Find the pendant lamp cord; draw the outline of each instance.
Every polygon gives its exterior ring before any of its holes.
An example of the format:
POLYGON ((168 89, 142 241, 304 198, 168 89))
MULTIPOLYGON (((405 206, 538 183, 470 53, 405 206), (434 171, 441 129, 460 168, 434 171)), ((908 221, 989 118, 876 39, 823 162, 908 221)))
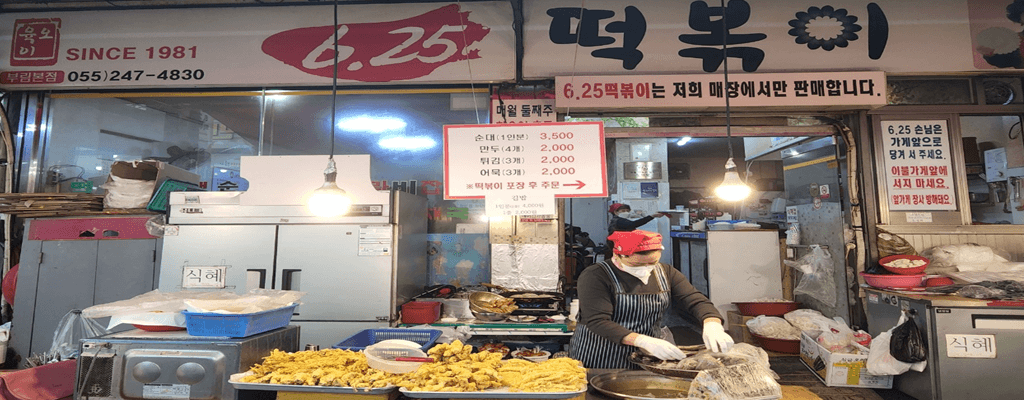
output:
POLYGON ((466 58, 471 90, 474 106, 474 114, 478 125, 481 124, 479 105, 477 101, 476 92, 475 88, 470 54, 468 46, 468 42, 465 31, 468 27, 463 19, 462 7, 461 0, 458 0, 457 4, 459 8, 457 13, 460 20, 460 25, 463 41, 463 50, 466 54, 466 58))
MULTIPOLYGON (((574 48, 573 60, 571 70, 571 74, 569 83, 569 87, 574 88, 574 82, 576 71, 576 65, 581 35, 580 30, 585 10, 585 0, 581 0, 579 20, 576 27, 576 33, 577 39, 574 48)), ((566 111, 564 115, 566 118, 570 118, 571 99, 567 99, 567 104, 566 111)))
POLYGON ((722 22, 723 28, 722 32, 723 44, 723 62, 724 84, 723 93, 725 97, 726 126, 729 155, 729 159, 733 159, 733 145, 731 139, 731 112, 729 90, 728 61, 727 41, 728 37, 727 12, 725 4, 725 0, 720 0, 722 15, 722 22))
POLYGON ((337 94, 338 64, 339 60, 338 29, 338 0, 334 0, 333 5, 333 36, 334 40, 333 45, 334 55, 333 70, 332 93, 331 123, 330 134, 330 151, 329 160, 333 160, 335 149, 336 132, 337 94))

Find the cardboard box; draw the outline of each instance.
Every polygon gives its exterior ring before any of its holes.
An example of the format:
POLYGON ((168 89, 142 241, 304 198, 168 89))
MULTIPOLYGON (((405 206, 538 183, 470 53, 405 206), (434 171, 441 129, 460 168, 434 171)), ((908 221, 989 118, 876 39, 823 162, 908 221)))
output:
POLYGON ((730 328, 738 325, 746 327, 746 322, 757 317, 751 316, 745 316, 741 315, 738 311, 728 311, 726 316, 727 320, 727 324, 726 326, 730 328))
POLYGON ((735 343, 745 343, 752 344, 756 346, 759 346, 755 339, 751 334, 749 330, 745 325, 738 325, 731 325, 728 330, 728 332, 733 339, 735 343))
MULTIPOLYGON (((154 187, 148 198, 139 200, 144 207, 160 187, 161 184, 168 179, 173 179, 198 185, 200 180, 200 176, 185 170, 160 161, 116 161, 111 166, 110 175, 128 179, 147 181, 154 181, 154 187)), ((112 178, 108 175, 107 182, 112 182, 112 178)))
POLYGON ((890 389, 893 383, 893 375, 871 375, 866 373, 866 364, 868 357, 866 353, 858 355, 850 354, 832 353, 816 342, 819 331, 804 331, 801 335, 800 359, 826 385, 832 387, 856 387, 890 389))

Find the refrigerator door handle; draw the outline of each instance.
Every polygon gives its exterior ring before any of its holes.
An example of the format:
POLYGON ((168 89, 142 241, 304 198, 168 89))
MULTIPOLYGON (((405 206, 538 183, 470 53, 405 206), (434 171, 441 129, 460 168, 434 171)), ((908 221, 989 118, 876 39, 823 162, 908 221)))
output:
POLYGON ((246 269, 247 273, 252 272, 257 272, 259 275, 259 281, 258 288, 263 289, 267 288, 266 287, 266 269, 246 269))
POLYGON ((293 274, 296 272, 301 272, 301 269, 282 269, 282 285, 281 290, 293 290, 292 288, 293 274))

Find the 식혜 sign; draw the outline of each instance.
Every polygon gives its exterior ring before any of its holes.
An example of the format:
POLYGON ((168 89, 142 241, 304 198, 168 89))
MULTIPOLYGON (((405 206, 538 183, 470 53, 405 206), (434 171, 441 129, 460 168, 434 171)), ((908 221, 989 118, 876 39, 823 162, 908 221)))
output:
POLYGON ((725 96, 729 97, 731 107, 816 107, 874 108, 886 105, 886 91, 885 73, 880 71, 858 72, 732 74, 727 89, 722 76, 709 74, 669 75, 556 76, 556 107, 563 108, 596 109, 601 108, 649 108, 670 107, 709 108, 725 106, 725 96))
POLYGON ((603 124, 599 122, 474 125, 453 125, 444 127, 444 199, 490 198, 503 191, 521 194, 531 193, 526 202, 542 195, 557 197, 606 197, 608 193, 603 124))
POLYGON ((891 211, 948 210, 956 210, 955 192, 953 184, 952 164, 947 123, 945 120, 909 120, 905 121, 882 121, 881 126, 883 150, 879 157, 884 158, 885 183, 888 206, 891 211))

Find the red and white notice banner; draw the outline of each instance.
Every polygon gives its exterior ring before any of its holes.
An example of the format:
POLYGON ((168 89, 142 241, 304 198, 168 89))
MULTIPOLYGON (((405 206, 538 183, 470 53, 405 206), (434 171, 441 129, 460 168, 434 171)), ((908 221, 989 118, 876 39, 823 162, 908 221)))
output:
POLYGON ((952 164, 949 143, 949 131, 945 120, 908 120, 906 121, 882 121, 881 126, 883 150, 879 157, 883 159, 886 176, 885 184, 889 210, 897 211, 956 210, 955 192, 953 184, 952 164))
POLYGON ((885 88, 885 73, 878 71, 864 72, 783 73, 771 74, 731 74, 729 87, 727 91, 721 75, 703 74, 693 75, 583 76, 560 76, 556 78, 556 104, 558 108, 592 109, 597 108, 641 108, 678 107, 701 108, 724 107, 727 93, 732 107, 824 106, 854 108, 874 108, 886 105, 885 88))
MULTIPOLYGON (((492 197, 502 192, 532 194, 559 197, 606 197, 608 193, 603 124, 599 122, 579 122, 573 123, 470 125, 444 126, 444 169, 445 199, 463 199, 492 197)), ((526 198, 532 201, 533 195, 526 198)))
MULTIPOLYGON (((0 87, 7 89, 64 89, 68 88, 320 85, 332 83, 334 51, 333 6, 326 5, 253 8, 214 8, 36 13, 7 13, 0 15, 0 43, 12 43, 0 49, 0 87)), ((338 76, 341 83, 482 82, 507 80, 515 78, 514 39, 511 7, 507 1, 490 2, 340 5, 337 30, 339 50, 338 76)))

